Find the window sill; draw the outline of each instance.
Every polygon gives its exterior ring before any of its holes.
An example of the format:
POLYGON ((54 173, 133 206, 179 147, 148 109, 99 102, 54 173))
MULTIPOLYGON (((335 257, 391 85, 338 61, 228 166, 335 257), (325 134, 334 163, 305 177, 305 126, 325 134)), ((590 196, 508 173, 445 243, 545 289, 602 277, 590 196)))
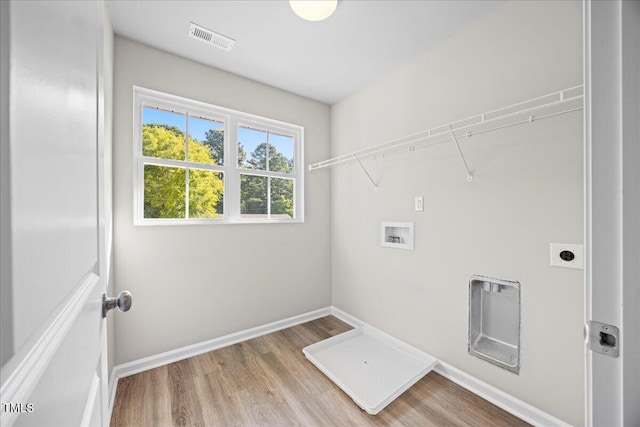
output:
POLYGON ((156 220, 150 219, 144 219, 140 220, 134 220, 134 226, 140 226, 144 227, 151 226, 190 226, 194 225, 198 226, 211 225, 233 225, 268 224, 295 224, 304 223, 304 219, 291 219, 287 220, 281 219, 264 219, 260 220, 256 219, 239 219, 231 221, 229 220, 222 220, 192 219, 182 220, 160 219, 156 220))

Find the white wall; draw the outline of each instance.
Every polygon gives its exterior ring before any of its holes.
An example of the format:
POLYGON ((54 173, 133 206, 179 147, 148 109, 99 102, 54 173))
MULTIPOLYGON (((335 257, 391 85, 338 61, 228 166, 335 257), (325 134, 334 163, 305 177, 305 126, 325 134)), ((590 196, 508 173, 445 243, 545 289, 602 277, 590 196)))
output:
MULTIPOLYGON (((584 423, 583 332, 583 271, 549 267, 549 242, 583 243, 582 114, 576 113, 461 140, 475 181, 468 183, 453 144, 365 162, 381 188, 376 192, 356 164, 332 169, 332 301, 335 306, 546 412, 577 426, 584 423), (516 375, 467 354, 468 280, 473 273, 521 282, 522 296, 521 373, 516 375), (415 221, 415 252, 379 247, 380 221, 415 221), (424 195, 425 212, 413 212, 413 197, 424 195)), ((582 83, 582 23, 580 2, 529 2, 506 3, 443 43, 388 74, 375 83, 332 107, 332 152, 335 156, 582 83)))
POLYGON ((305 164, 330 156, 330 108, 325 105, 144 46, 126 39, 115 37, 114 110, 114 242, 115 292, 128 289, 133 295, 133 307, 128 313, 115 316, 116 353, 115 362, 120 364, 330 305, 330 176, 318 176, 305 180, 305 224, 294 224, 134 227, 132 209, 132 152, 132 86, 136 85, 303 126, 305 130, 305 164))

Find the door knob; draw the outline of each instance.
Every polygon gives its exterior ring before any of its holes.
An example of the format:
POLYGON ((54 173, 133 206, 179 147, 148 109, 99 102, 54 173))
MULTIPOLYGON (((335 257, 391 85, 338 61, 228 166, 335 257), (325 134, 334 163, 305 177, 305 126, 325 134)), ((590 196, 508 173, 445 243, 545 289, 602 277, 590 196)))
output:
POLYGON ((102 316, 106 317, 108 311, 118 306, 119 311, 124 312, 128 311, 131 307, 132 303, 132 295, 127 291, 123 291, 116 297, 108 297, 106 293, 103 293, 102 306, 102 316))

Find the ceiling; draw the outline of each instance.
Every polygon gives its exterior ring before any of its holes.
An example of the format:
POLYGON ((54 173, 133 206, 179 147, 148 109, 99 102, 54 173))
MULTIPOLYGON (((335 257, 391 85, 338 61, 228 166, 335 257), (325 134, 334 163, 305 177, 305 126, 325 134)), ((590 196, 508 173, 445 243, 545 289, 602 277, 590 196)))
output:
POLYGON ((497 6, 498 1, 424 1, 340 0, 334 14, 327 20, 320 22, 308 22, 297 17, 291 10, 287 1, 267 1, 109 0, 106 5, 110 12, 115 33, 165 51, 331 105, 362 88, 401 63, 432 47, 497 6), (236 40, 233 50, 228 52, 189 37, 188 32, 190 21, 236 40))

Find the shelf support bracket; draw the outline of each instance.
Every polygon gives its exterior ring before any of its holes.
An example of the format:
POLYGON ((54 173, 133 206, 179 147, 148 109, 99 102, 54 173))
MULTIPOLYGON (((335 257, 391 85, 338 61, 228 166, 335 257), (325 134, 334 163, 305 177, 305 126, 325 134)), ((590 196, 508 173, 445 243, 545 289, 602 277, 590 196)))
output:
POLYGON ((464 168, 466 172, 467 177, 467 181, 470 182, 474 179, 470 171, 464 155, 459 144, 459 143, 451 126, 449 126, 450 130, 450 134, 454 143, 456 147, 464 168))
POLYGON ((376 192, 378 190, 378 186, 371 176, 358 157, 354 155, 353 157, 357 162, 372 184, 376 192))

